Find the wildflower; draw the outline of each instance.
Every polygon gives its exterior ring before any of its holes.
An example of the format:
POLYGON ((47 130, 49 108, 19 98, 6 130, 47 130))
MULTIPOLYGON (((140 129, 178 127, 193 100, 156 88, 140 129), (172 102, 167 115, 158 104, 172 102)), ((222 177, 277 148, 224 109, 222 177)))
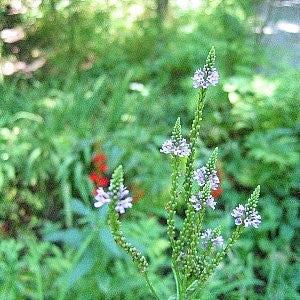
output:
POLYGON ((201 204, 201 200, 200 200, 195 196, 194 195, 190 198, 190 202, 191 202, 195 204, 193 205, 196 211, 197 211, 201 210, 202 206, 201 204))
POLYGON ((89 177, 91 181, 102 187, 104 187, 108 186, 109 182, 109 179, 106 177, 102 177, 97 174, 98 173, 92 172, 94 173, 89 174, 89 177))
POLYGON ((214 68, 215 60, 215 51, 214 47, 212 47, 209 53, 204 66, 203 69, 200 68, 196 70, 193 77, 192 78, 194 82, 193 83, 193 87, 196 88, 201 88, 205 89, 210 85, 211 85, 215 86, 218 82, 220 78, 218 72, 216 68, 214 68))
POLYGON ((172 154, 176 156, 182 157, 189 156, 191 152, 189 145, 186 140, 187 139, 182 138, 177 141, 172 137, 173 138, 169 139, 164 142, 160 151, 163 153, 168 154, 172 154))
POLYGON ((129 190, 123 185, 121 185, 119 193, 119 198, 122 199, 126 197, 129 193, 129 190))
POLYGON ((93 158, 92 160, 95 164, 96 163, 102 162, 107 160, 107 156, 105 154, 101 153, 100 154, 96 154, 93 158))
POLYGON ((238 226, 242 224, 243 223, 242 218, 239 218, 239 217, 235 219, 235 224, 238 226))
POLYGON ((106 164, 103 164, 99 165, 99 170, 102 172, 106 172, 107 170, 107 165, 106 164))
POLYGON ((260 226, 261 221, 261 217, 256 210, 254 210, 247 216, 249 217, 246 217, 244 221, 245 227, 251 226, 251 224, 254 228, 258 228, 259 224, 260 226))
POLYGON ((235 208, 231 214, 234 218, 235 216, 235 224, 238 226, 242 224, 243 223, 242 219, 245 213, 245 208, 244 206, 240 204, 239 206, 235 208))
POLYGON ((204 66, 203 70, 200 68, 196 70, 193 77, 192 76, 193 83, 193 87, 196 88, 203 88, 205 89, 210 85, 216 86, 220 78, 219 75, 218 70, 217 72, 216 68, 207 68, 207 66, 204 66))
POLYGON ((95 207, 98 208, 102 207, 103 205, 111 202, 110 195, 109 193, 106 193, 102 187, 99 187, 96 192, 97 192, 96 196, 95 197, 96 202, 94 204, 95 207))
POLYGON ((213 235, 213 233, 212 229, 209 228, 205 230, 201 235, 201 239, 211 239, 213 235))
POLYGON ((216 237, 216 234, 212 229, 208 228, 201 234, 201 239, 202 239, 206 240, 202 242, 202 246, 205 248, 208 244, 210 241, 216 247, 222 247, 224 242, 223 238, 221 235, 217 235, 216 237))
MULTIPOLYGON (((124 185, 122 185, 119 191, 118 198, 119 199, 115 207, 115 210, 121 214, 125 213, 126 209, 132 207, 132 197, 126 197, 129 195, 129 191, 127 189, 124 185)), ((105 192, 103 188, 99 187, 97 190, 97 193, 95 197, 95 201, 94 205, 97 209, 98 208, 102 207, 103 205, 111 202, 112 192, 105 192)))
POLYGON ((240 204, 239 206, 232 210, 234 211, 231 214, 232 216, 236 218, 240 218, 243 217, 243 216, 245 212, 245 208, 244 206, 240 204))
POLYGON ((194 179, 196 179, 199 185, 200 186, 204 186, 205 182, 205 179, 206 167, 202 166, 204 167, 200 167, 202 168, 196 170, 195 172, 194 170, 194 179))
POLYGON ((216 238, 212 239, 212 241, 215 247, 222 247, 224 243, 224 240, 222 236, 217 236, 216 238))
POLYGON ((90 174, 89 173, 89 177, 91 181, 101 186, 104 186, 100 183, 103 183, 102 179, 97 173, 94 172, 90 174))
POLYGON ((117 204, 115 208, 115 210, 121 214, 125 213, 125 211, 127 208, 131 208, 132 206, 132 198, 130 197, 125 198, 124 200, 120 200, 117 204))
POLYGON ((238 226, 244 224, 245 227, 248 227, 252 225, 253 227, 258 228, 258 227, 261 222, 261 217, 255 209, 250 209, 249 211, 247 204, 245 206, 240 204, 239 206, 235 208, 231 214, 235 219, 235 224, 238 226))
POLYGON ((216 201, 215 203, 214 198, 211 194, 207 199, 205 203, 205 205, 211 207, 214 211, 216 203, 216 201))
POLYGON ((209 180, 210 184, 212 190, 216 190, 218 189, 218 185, 220 182, 220 181, 217 175, 217 171, 215 170, 214 170, 209 174, 208 168, 204 166, 194 171, 194 180, 195 178, 199 185, 200 186, 204 186, 206 181, 209 180))
POLYGON ((103 177, 99 178, 98 182, 97 182, 100 186, 105 187, 107 187, 109 184, 109 179, 106 177, 103 177))
POLYGON ((205 205, 210 207, 213 209, 215 209, 216 202, 214 200, 213 196, 209 195, 206 199, 204 199, 203 192, 199 192, 196 196, 194 195, 190 198, 190 202, 192 202, 194 207, 196 211, 199 211, 202 207, 202 205, 205 205))
POLYGON ((99 177, 95 172, 94 172, 90 174, 89 177, 92 182, 97 182, 99 177))
POLYGON ((172 154, 173 152, 173 143, 171 139, 167 140, 163 143, 161 150, 159 151, 162 152, 166 154, 172 154))
POLYGON ((178 118, 174 126, 172 133, 171 139, 166 140, 163 144, 161 149, 159 150, 163 153, 168 154, 172 154, 176 156, 182 157, 189 156, 191 152, 189 144, 187 143, 186 139, 182 138, 180 120, 180 118, 178 118))
POLYGON ((127 188, 123 185, 121 185, 119 193, 119 200, 116 205, 115 210, 119 212, 121 214, 125 213, 125 210, 132 207, 132 197, 127 197, 129 194, 129 192, 127 188))

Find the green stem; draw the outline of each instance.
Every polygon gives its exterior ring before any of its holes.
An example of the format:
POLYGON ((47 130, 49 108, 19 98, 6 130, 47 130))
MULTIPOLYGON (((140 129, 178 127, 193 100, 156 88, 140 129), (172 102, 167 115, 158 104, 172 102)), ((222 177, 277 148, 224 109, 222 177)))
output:
MULTIPOLYGON (((177 253, 183 252, 191 254, 190 247, 195 248, 194 240, 190 239, 194 225, 193 221, 195 214, 194 208, 192 204, 189 200, 191 196, 192 192, 193 176, 193 167, 195 159, 196 143, 199 136, 200 125, 202 118, 202 113, 204 104, 204 100, 206 93, 206 89, 200 89, 196 112, 195 113, 195 117, 193 121, 189 139, 191 152, 187 159, 186 165, 185 176, 184 188, 185 198, 187 204, 187 208, 185 212, 185 217, 182 229, 179 238, 176 243, 177 253), (183 250, 186 246, 186 251, 183 250)), ((188 277, 190 274, 190 270, 188 270, 188 265, 186 265, 184 271, 188 277)), ((191 257, 188 259, 189 261, 193 259, 192 254, 191 257)))
POLYGON ((176 285, 176 299, 179 299, 180 292, 181 290, 180 281, 179 274, 177 269, 176 264, 174 261, 172 264, 172 269, 176 285))
MULTIPOLYGON (((194 266, 196 263, 197 251, 197 247, 199 242, 201 227, 202 227, 202 223, 205 211, 205 206, 203 206, 197 217, 199 217, 194 219, 195 224, 192 228, 190 234, 191 234, 189 240, 189 247, 187 250, 189 254, 188 257, 187 265, 195 267, 194 266)), ((186 275, 190 276, 190 271, 185 270, 186 275)))
POLYGON ((144 275, 148 286, 152 293, 155 298, 155 299, 160 300, 160 299, 157 294, 150 281, 148 277, 147 272, 145 272, 144 275))
POLYGON ((178 244, 182 244, 182 240, 185 236, 189 236, 189 232, 187 232, 187 226, 192 222, 193 212, 193 207, 189 200, 191 196, 192 190, 193 171, 193 167, 195 159, 195 153, 197 138, 199 137, 200 123, 202 119, 202 113, 204 104, 204 100, 206 93, 206 89, 200 89, 196 112, 195 113, 195 117, 193 121, 192 126, 190 133, 190 145, 191 153, 188 158, 186 163, 185 180, 184 184, 185 192, 185 196, 188 207, 186 211, 186 217, 184 221, 183 228, 180 235, 178 244))
POLYGON ((192 179, 193 166, 195 159, 195 154, 197 138, 199 137, 200 123, 202 119, 202 115, 204 103, 204 99, 206 94, 206 90, 205 89, 201 89, 199 93, 199 95, 196 112, 195 113, 195 117, 193 121, 192 126, 190 133, 190 143, 191 153, 188 158, 187 161, 186 165, 185 182, 185 189, 187 200, 189 199, 191 195, 192 179))
POLYGON ((179 157, 176 156, 172 158, 173 162, 172 167, 173 168, 172 179, 171 196, 172 198, 170 203, 168 219, 167 221, 168 227, 168 233, 170 240, 171 245, 174 250, 175 242, 174 244, 175 228, 174 219, 176 212, 176 207, 177 201, 176 203, 177 197, 178 184, 179 170, 179 164, 180 162, 179 157))
POLYGON ((175 243, 175 239, 174 241, 175 233, 175 229, 174 218, 176 213, 177 195, 178 186, 179 170, 179 164, 180 162, 179 157, 176 156, 172 158, 173 165, 172 163, 172 167, 173 170, 172 175, 172 179, 171 196, 172 198, 170 203, 168 221, 167 219, 168 227, 168 233, 170 240, 171 245, 173 250, 172 255, 172 269, 174 276, 176 284, 176 292, 177 298, 179 298, 180 288, 180 282, 178 279, 179 274, 178 273, 176 259, 177 259, 177 255, 176 250, 174 253, 175 243))
POLYGON ((199 240, 201 231, 202 229, 202 224, 204 216, 205 210, 206 210, 204 205, 200 212, 198 217, 196 227, 196 231, 197 241, 199 240))
POLYGON ((183 279, 182 286, 179 296, 179 300, 183 300, 185 299, 186 285, 186 278, 184 277, 183 279))

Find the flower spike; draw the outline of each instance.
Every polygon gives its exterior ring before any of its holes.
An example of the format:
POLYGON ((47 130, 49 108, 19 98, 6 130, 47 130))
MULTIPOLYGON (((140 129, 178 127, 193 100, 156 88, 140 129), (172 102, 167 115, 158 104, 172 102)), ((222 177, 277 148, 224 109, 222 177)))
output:
POLYGON ((186 140, 186 139, 182 138, 180 120, 180 118, 178 118, 175 124, 172 134, 171 139, 169 139, 164 142, 160 151, 163 153, 168 154, 172 154, 176 156, 182 157, 189 156, 191 152, 189 145, 186 140))
POLYGON ((216 68, 213 67, 215 62, 215 50, 213 46, 210 51, 206 60, 206 64, 204 65, 203 69, 199 68, 195 71, 193 78, 192 76, 193 83, 193 87, 196 88, 201 88, 205 89, 210 85, 216 86, 219 81, 220 77, 218 72, 216 68))

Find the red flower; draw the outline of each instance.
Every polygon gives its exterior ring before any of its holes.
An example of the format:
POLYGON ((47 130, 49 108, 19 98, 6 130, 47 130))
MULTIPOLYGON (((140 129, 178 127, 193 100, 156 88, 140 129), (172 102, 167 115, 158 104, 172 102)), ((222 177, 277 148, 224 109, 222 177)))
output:
POLYGON ((102 187, 107 187, 108 186, 110 181, 109 180, 107 177, 102 177, 102 179, 101 177, 97 183, 102 187))
POLYGON ((107 165, 106 164, 103 164, 99 165, 99 170, 102 172, 106 172, 107 170, 107 165))
POLYGON ((92 160, 94 163, 99 163, 103 162, 107 160, 107 156, 105 154, 101 153, 96 155, 95 155, 92 160))
POLYGON ((100 179, 99 175, 96 173, 94 172, 90 174, 89 173, 89 177, 91 181, 97 183, 100 179))
POLYGON ((219 197, 223 192, 223 190, 220 186, 216 189, 218 190, 212 190, 212 195, 215 199, 219 197))
POLYGON ((97 188, 94 188, 93 193, 94 196, 98 195, 97 194, 97 188))

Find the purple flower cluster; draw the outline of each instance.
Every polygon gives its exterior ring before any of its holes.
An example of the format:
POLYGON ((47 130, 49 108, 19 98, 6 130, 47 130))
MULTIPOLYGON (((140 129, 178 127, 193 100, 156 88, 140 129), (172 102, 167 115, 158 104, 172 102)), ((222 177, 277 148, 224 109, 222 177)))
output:
POLYGON ((202 206, 202 199, 200 199, 196 196, 194 195, 190 198, 190 202, 194 203, 193 204, 193 206, 197 212, 198 211, 201 210, 202 206))
POLYGON ((189 156, 191 152, 189 145, 186 140, 187 139, 182 138, 177 142, 173 139, 175 138, 170 138, 172 139, 169 139, 164 142, 160 151, 166 154, 172 154, 176 156, 182 157, 189 156))
POLYGON ((205 65, 203 69, 203 70, 200 68, 196 70, 193 77, 192 76, 193 83, 193 87, 196 88, 203 88, 205 89, 210 85, 216 86, 220 78, 218 71, 217 72, 216 68, 210 68, 208 69, 205 65))
POLYGON ((245 227, 248 227, 252 225, 252 226, 257 229, 261 222, 261 217, 255 209, 247 209, 247 203, 245 206, 240 204, 240 205, 235 208, 231 214, 235 219, 235 223, 237 226, 240 225, 244 224, 245 227))
POLYGON ((206 240, 202 242, 202 246, 205 247, 206 247, 209 242, 212 242, 215 247, 222 247, 224 243, 223 237, 222 236, 218 236, 214 237, 213 230, 209 228, 208 229, 204 231, 201 235, 201 239, 205 239, 206 240))
POLYGON ((194 207, 196 211, 199 211, 202 207, 202 205, 205 205, 211 207, 214 211, 216 203, 214 200, 215 200, 212 195, 210 195, 206 198, 208 199, 203 199, 203 192, 199 192, 196 196, 194 195, 190 198, 190 202, 192 202, 194 207))
POLYGON ((107 194, 102 187, 98 187, 96 191, 95 201, 97 201, 94 204, 95 207, 98 208, 102 207, 103 205, 111 202, 110 196, 108 192, 107 194))
MULTIPOLYGON (((123 184, 120 189, 118 197, 119 199, 115 207, 115 210, 121 214, 125 213, 126 209, 132 207, 132 197, 128 197, 129 192, 126 187, 123 184)), ((105 192, 103 188, 99 187, 96 192, 94 207, 99 208, 103 206, 103 205, 111 202, 111 198, 112 194, 111 192, 105 192)))
POLYGON ((212 171, 210 175, 208 169, 208 168, 204 166, 194 171, 194 179, 196 179, 199 185, 200 186, 204 186, 207 180, 211 181, 210 182, 211 188, 212 190, 216 190, 218 189, 218 185, 220 182, 220 181, 217 175, 217 171, 212 171))

